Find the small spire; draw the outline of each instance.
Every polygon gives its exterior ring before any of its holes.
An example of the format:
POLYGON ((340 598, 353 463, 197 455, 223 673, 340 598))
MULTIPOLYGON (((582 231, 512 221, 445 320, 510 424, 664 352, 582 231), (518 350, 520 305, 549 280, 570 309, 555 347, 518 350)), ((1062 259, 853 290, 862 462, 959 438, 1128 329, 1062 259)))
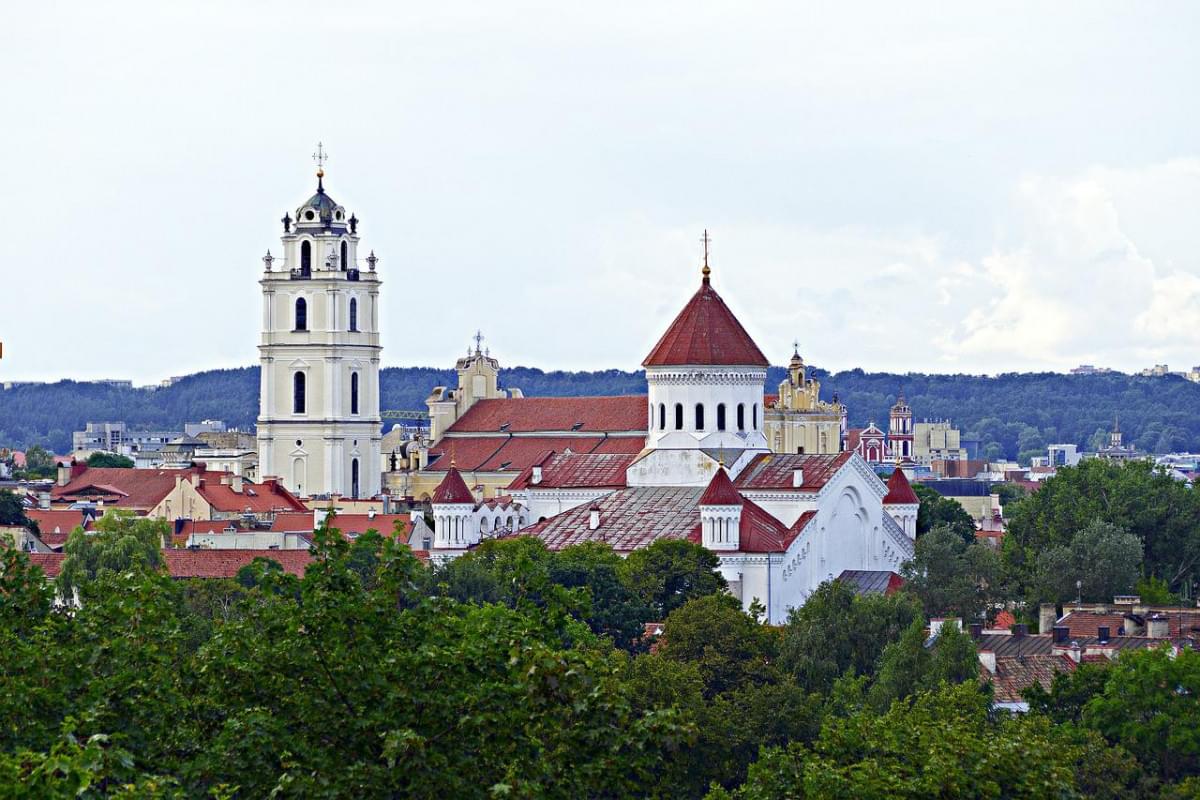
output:
POLYGON ((703 285, 709 285, 711 270, 709 264, 709 246, 711 242, 711 238, 705 228, 701 240, 703 247, 703 258, 702 279, 703 285))
POLYGON ((328 155, 323 149, 323 144, 319 140, 317 149, 312 156, 313 160, 317 163, 318 167, 316 174, 318 178, 318 193, 323 193, 323 175, 324 177, 323 165, 328 159, 328 155))

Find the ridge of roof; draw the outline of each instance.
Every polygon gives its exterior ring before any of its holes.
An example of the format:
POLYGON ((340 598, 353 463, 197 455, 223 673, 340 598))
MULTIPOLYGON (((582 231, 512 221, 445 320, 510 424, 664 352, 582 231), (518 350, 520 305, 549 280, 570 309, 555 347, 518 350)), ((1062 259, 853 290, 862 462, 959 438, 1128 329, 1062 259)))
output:
POLYGON ((720 465, 699 500, 699 505, 733 506, 742 504, 743 499, 734 486, 724 467, 720 465))
POLYGON ((436 504, 443 504, 466 503, 474 504, 475 498, 455 466, 451 466, 446 476, 434 491, 431 501, 436 504))
POLYGON ((887 482, 888 491, 883 500, 883 504, 919 504, 920 501, 902 469, 897 465, 887 482))

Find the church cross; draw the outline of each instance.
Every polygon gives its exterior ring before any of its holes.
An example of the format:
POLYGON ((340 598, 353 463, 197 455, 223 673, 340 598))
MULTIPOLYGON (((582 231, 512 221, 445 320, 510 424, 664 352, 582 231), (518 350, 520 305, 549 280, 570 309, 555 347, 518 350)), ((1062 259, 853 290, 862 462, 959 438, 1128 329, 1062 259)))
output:
POLYGON ((473 338, 475 342, 475 350, 478 354, 481 350, 481 343, 484 337, 482 335, 481 331, 478 330, 473 338))
POLYGON ((709 265, 708 263, 709 257, 709 246, 711 242, 711 238, 705 228, 700 241, 702 242, 704 260, 703 264, 706 269, 709 265))
POLYGON ((323 165, 328 159, 328 155, 323 149, 323 145, 319 140, 316 152, 312 153, 312 158, 318 165, 319 170, 323 170, 323 165))

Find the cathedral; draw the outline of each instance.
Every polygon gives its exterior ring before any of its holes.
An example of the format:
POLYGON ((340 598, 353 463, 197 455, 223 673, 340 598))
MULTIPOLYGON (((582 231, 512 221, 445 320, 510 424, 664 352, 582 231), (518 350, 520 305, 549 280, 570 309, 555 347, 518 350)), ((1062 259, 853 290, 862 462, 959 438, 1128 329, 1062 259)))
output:
POLYGON ((293 494, 310 497, 372 497, 380 493, 381 433, 379 394, 380 343, 378 329, 380 284, 373 250, 365 259, 366 269, 360 269, 358 219, 330 196, 323 185, 324 170, 318 168, 316 192, 290 215, 282 217, 282 257, 276 259, 268 250, 260 283, 263 297, 260 354, 260 412, 257 423, 260 474, 279 477, 293 494))
POLYGON ((499 536, 537 536, 552 550, 587 541, 604 542, 623 555, 661 538, 688 539, 715 552, 730 589, 747 609, 759 602, 771 623, 781 623, 821 582, 850 573, 894 574, 913 551, 918 500, 899 467, 885 484, 857 453, 773 453, 765 432, 765 380, 769 361, 712 285, 711 271, 705 262, 701 284, 643 362, 648 392, 639 399, 644 435, 623 437, 628 445, 604 451, 579 439, 543 453, 506 487, 506 495, 487 502, 476 497, 453 460, 431 498, 435 527, 430 558, 437 563, 459 556, 484 539, 499 536))

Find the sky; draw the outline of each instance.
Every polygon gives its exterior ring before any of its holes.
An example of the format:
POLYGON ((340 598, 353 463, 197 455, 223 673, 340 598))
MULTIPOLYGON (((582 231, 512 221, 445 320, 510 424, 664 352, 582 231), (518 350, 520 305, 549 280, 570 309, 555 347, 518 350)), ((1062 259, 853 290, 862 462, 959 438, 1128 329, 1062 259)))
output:
POLYGON ((177 374, 257 363, 262 254, 279 251, 280 219, 313 193, 316 142, 327 148, 326 189, 360 219, 361 249, 381 258, 383 365, 450 367, 478 328, 501 364, 564 369, 636 368, 699 283, 702 230, 712 235, 713 284, 773 362, 783 364, 797 340, 805 360, 828 369, 982 373, 1067 369, 1084 362, 1130 371, 1161 362, 1181 371, 1200 361, 1200 3, 607 3, 9 2, 0 34, 0 216, 6 223, 0 254, 0 381, 123 378, 146 384, 177 374))

